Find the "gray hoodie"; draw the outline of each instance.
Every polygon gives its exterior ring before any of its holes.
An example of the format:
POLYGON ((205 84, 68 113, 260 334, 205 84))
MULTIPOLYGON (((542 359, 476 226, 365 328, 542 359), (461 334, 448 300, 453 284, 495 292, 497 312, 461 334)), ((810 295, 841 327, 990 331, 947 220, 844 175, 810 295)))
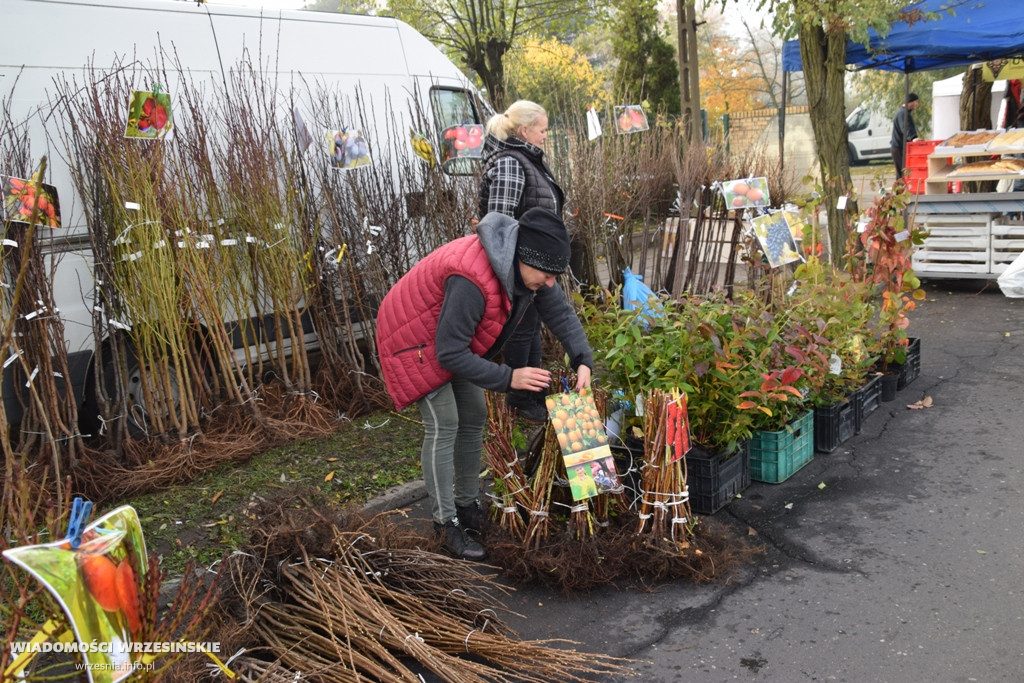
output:
POLYGON ((573 370, 581 364, 593 368, 593 356, 581 324, 560 286, 543 287, 535 293, 526 288, 520 277, 515 251, 519 227, 515 219, 499 213, 490 213, 478 223, 477 233, 493 268, 512 303, 511 315, 496 343, 481 357, 470 351, 469 345, 485 311, 484 294, 469 280, 461 276, 451 276, 446 283, 444 302, 440 313, 435 342, 438 361, 447 370, 491 391, 504 392, 510 388, 513 368, 490 361, 500 350, 531 302, 535 304, 542 320, 564 346, 573 370))

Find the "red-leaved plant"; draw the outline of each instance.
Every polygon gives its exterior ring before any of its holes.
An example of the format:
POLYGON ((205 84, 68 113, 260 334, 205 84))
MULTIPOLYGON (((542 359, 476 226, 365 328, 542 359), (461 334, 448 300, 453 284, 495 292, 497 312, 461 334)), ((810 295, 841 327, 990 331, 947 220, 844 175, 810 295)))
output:
POLYGON ((861 233, 851 233, 847 256, 848 267, 854 278, 868 283, 879 302, 875 341, 883 373, 888 371, 890 365, 904 363, 909 339, 906 331, 909 324, 907 314, 916 308, 916 302, 926 297, 912 268, 913 247, 922 243, 927 233, 916 225, 913 215, 906 217, 906 210, 910 196, 903 181, 898 179, 890 191, 877 198, 866 213, 868 220, 861 233))
POLYGON ((753 420, 755 429, 763 431, 777 431, 806 411, 804 404, 804 393, 795 385, 804 375, 804 370, 789 364, 786 368, 762 374, 763 381, 758 389, 742 392, 739 397, 746 399, 737 404, 738 409, 758 411, 753 420))

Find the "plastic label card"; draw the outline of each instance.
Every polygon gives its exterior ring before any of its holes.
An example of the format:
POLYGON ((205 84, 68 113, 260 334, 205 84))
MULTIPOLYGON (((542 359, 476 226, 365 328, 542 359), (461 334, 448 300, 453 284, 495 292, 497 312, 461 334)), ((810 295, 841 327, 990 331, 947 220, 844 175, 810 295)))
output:
POLYGON ((546 406, 561 449, 573 499, 577 501, 588 499, 602 493, 618 490, 620 485, 603 423, 591 392, 585 388, 578 393, 573 392, 551 395, 546 398, 546 406))
POLYGON ((588 140, 592 141, 598 138, 602 135, 602 127, 597 113, 593 107, 587 107, 586 116, 588 135, 588 140))
POLYGON ((479 124, 461 124, 447 128, 441 131, 441 158, 442 166, 446 168, 457 166, 464 159, 481 159, 483 150, 484 128, 479 124))
POLYGON ((18 547, 2 552, 5 558, 26 570, 50 592, 66 616, 88 665, 83 671, 91 682, 113 683, 131 676, 143 656, 143 652, 133 652, 130 643, 137 641, 141 627, 140 596, 140 580, 146 569, 146 550, 142 530, 136 511, 131 506, 122 506, 83 528, 77 548, 72 548, 72 538, 67 538, 46 544, 18 547))
POLYGON ((646 115, 641 105, 624 105, 614 107, 613 111, 616 123, 616 129, 619 134, 628 134, 645 131, 649 129, 649 123, 646 115))
POLYGON ((666 405, 666 449, 669 462, 675 462, 682 458, 690 451, 692 444, 690 432, 690 425, 687 408, 686 395, 680 393, 677 397, 666 405))
POLYGON ((174 127, 170 95, 166 92, 154 91, 132 91, 129 97, 127 123, 124 137, 143 139, 168 139, 172 137, 174 127))
POLYGON ((776 213, 759 216, 750 221, 752 227, 770 266, 774 268, 793 262, 803 260, 794 241, 789 224, 781 211, 776 213))
POLYGON ((21 223, 29 223, 35 215, 36 224, 51 228, 61 228, 60 206, 56 188, 43 182, 37 190, 35 181, 11 177, 0 177, 0 193, 4 222, 21 223))
POLYGON ((327 152, 330 159, 331 168, 335 170, 350 170, 372 164, 368 143, 359 130, 350 130, 346 128, 327 131, 325 135, 327 152))
POLYGON ((720 186, 726 208, 733 209, 754 208, 770 206, 770 199, 766 177, 757 177, 724 181, 720 186))

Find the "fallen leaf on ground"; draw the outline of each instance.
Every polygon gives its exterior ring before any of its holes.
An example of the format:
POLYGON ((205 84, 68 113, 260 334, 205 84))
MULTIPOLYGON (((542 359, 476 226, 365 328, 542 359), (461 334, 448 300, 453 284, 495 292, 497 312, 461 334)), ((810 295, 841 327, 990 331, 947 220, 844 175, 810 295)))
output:
POLYGON ((908 404, 906 407, 909 409, 916 410, 920 409, 929 408, 933 406, 933 399, 929 396, 925 396, 924 398, 912 404, 908 404))
POLYGON ((332 471, 325 476, 324 481, 328 482, 334 479, 335 473, 336 472, 332 471))

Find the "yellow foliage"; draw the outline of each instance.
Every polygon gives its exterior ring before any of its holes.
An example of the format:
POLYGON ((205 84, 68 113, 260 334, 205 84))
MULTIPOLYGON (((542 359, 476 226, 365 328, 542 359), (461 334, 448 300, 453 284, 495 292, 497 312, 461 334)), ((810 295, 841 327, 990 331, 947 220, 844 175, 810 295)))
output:
POLYGON ((550 111, 555 111, 569 107, 581 112, 589 106, 601 109, 610 104, 610 92, 604 87, 599 77, 586 57, 571 46, 563 43, 552 37, 544 40, 528 39, 510 55, 505 67, 508 91, 514 97, 536 101, 550 111))

